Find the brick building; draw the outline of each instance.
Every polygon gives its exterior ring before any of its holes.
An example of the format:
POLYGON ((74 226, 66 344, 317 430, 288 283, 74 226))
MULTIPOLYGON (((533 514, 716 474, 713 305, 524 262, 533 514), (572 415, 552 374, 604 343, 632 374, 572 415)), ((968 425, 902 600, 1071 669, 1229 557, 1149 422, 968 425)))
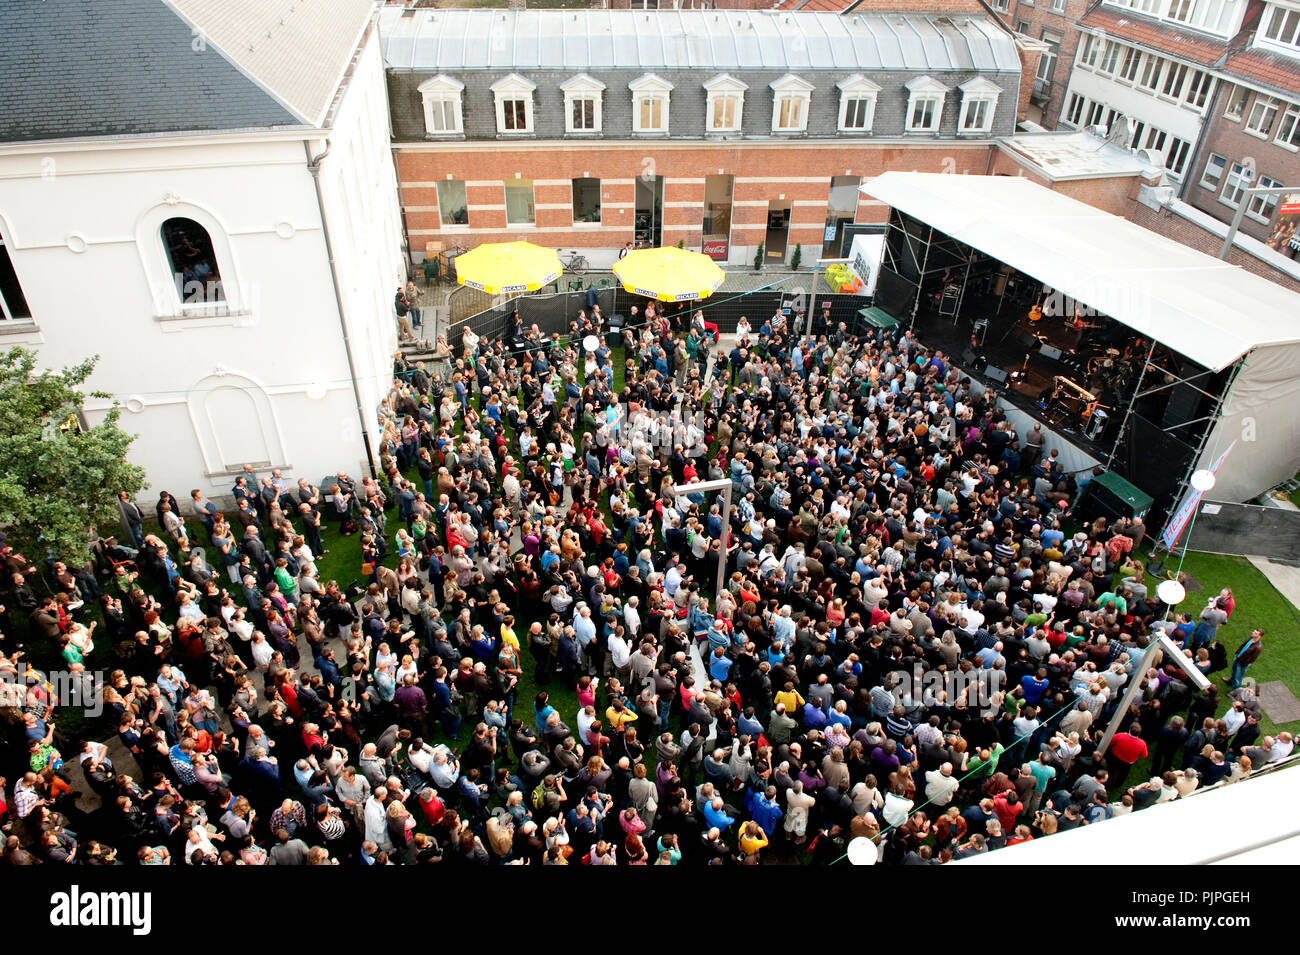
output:
MULTIPOLYGON (((1247 202, 1240 229, 1248 235, 1267 242, 1274 231, 1279 196, 1244 196, 1246 186, 1295 186, 1300 193, 1300 3, 1268 3, 1247 43, 1233 48, 1220 66, 1221 85, 1212 106, 1195 166, 1181 197, 1193 206, 1224 222, 1231 221, 1240 202, 1247 202)), ((1278 241, 1272 244, 1294 257, 1300 249, 1300 242, 1278 241)))
POLYGON ((1021 94, 1021 61, 1013 35, 988 14, 767 12, 411 10, 387 8, 382 13, 394 143, 411 254, 418 261, 432 242, 445 249, 525 237, 540 244, 581 250, 596 265, 609 264, 627 241, 697 248, 733 264, 749 263, 762 243, 768 263, 787 262, 797 245, 807 265, 820 254, 840 255, 850 224, 882 221, 886 211, 858 194, 859 183, 888 169, 985 173, 995 140, 1014 133, 1021 94))
POLYGON ((1030 107, 1028 119, 1054 129, 1064 102, 1080 34, 1077 22, 1087 10, 1090 0, 990 0, 991 8, 1001 14, 1007 23, 1019 34, 1041 42, 1046 46, 1040 58, 1030 93, 1030 107))

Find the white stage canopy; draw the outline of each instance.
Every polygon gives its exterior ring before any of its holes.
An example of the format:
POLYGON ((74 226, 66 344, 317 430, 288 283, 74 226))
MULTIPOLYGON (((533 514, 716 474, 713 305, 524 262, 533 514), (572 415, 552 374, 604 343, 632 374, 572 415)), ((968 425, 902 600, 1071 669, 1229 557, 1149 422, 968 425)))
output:
POLYGON ((1300 294, 1022 177, 888 172, 863 184, 863 192, 1006 264, 1153 339, 1209 369, 1222 370, 1257 346, 1300 343, 1300 294))
POLYGON ((862 185, 862 192, 1008 265, 1209 369, 1221 371, 1246 355, 1196 465, 1206 468, 1222 451, 1238 441, 1220 473, 1210 500, 1238 502, 1252 498, 1300 472, 1300 417, 1294 410, 1300 399, 1300 294, 1021 177, 888 172, 862 185))

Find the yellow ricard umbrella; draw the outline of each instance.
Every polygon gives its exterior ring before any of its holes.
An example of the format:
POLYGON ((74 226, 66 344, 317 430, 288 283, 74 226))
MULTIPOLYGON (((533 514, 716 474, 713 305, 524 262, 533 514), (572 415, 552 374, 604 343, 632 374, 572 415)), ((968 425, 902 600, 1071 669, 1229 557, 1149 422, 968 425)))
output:
POLYGON ((556 281, 563 271, 556 251, 524 241, 515 242, 482 244, 454 259, 458 283, 492 294, 534 291, 556 281))
POLYGON ((613 271, 628 292, 662 301, 690 301, 707 297, 719 288, 724 281, 725 273, 710 257, 697 252, 674 248, 656 248, 631 252, 616 263, 613 271))

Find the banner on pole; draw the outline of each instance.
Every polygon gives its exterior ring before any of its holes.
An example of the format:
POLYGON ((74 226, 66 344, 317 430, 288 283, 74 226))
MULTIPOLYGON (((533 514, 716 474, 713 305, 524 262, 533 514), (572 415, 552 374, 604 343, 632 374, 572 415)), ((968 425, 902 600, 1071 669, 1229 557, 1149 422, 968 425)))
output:
MULTIPOLYGON (((1172 552, 1186 526, 1188 525, 1205 495, 1205 491, 1200 491, 1189 485, 1182 503, 1166 523, 1162 533, 1162 539, 1167 551, 1172 552)), ((1209 471, 1216 475, 1229 454, 1235 446, 1235 440, 1213 463, 1209 471)))

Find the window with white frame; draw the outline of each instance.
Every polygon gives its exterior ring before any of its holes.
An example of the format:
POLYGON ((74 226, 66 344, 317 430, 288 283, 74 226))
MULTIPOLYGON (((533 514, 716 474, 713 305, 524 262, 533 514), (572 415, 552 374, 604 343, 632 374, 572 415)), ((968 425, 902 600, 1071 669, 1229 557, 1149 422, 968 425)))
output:
POLYGON ((604 83, 584 73, 573 77, 559 85, 564 96, 566 132, 571 134, 598 133, 602 130, 602 107, 603 93, 606 88, 604 83))
POLYGON ((1113 40, 1107 40, 1097 68, 1098 72, 1107 75, 1114 74, 1121 52, 1127 47, 1113 40))
POLYGON ((1163 69, 1167 62, 1164 58, 1150 54, 1145 54, 1143 60, 1143 66, 1137 82, 1138 87, 1154 92, 1158 88, 1163 69))
POLYGON ((1189 69, 1188 65, 1171 62, 1165 74, 1164 82, 1161 89, 1161 94, 1168 97, 1175 98, 1179 97, 1189 69))
POLYGON ((32 315, 14 265, 5 233, 0 229, 0 319, 5 321, 16 320, 30 320, 32 315))
POLYGON ((671 83, 654 74, 646 74, 628 84, 633 96, 633 133, 647 134, 667 133, 669 129, 669 118, 670 96, 673 87, 671 83))
POLYGON ((1176 178, 1181 179, 1185 170, 1190 153, 1190 143, 1176 137, 1172 137, 1166 154, 1165 165, 1169 173, 1176 178))
POLYGON ((1300 149, 1300 105, 1289 104, 1278 125, 1277 133, 1274 142, 1278 145, 1294 151, 1300 149))
POLYGON ((1136 78, 1141 65, 1142 53, 1135 47, 1124 47, 1121 59, 1121 64, 1117 72, 1117 77, 1127 82, 1133 82, 1136 78))
POLYGON ((787 74, 769 84, 773 94, 772 132, 781 133, 794 133, 806 131, 811 94, 815 87, 810 82, 793 74, 787 74))
POLYGON ((983 77, 978 77, 958 86, 962 93, 962 103, 958 128, 960 133, 988 133, 992 128, 994 115, 998 99, 1002 92, 1000 87, 983 77))
POLYGON ((1004 13, 1009 12, 1010 0, 991 0, 991 5, 1000 12, 1004 13))
POLYGON ((1216 154, 1211 154, 1208 158, 1202 176, 1200 184, 1204 187, 1213 190, 1217 190, 1226 166, 1225 158, 1216 154))
POLYGON ((1041 34, 1041 40, 1049 46, 1041 55, 1036 73, 1036 79, 1045 83, 1051 83, 1055 71, 1059 54, 1059 50, 1063 37, 1059 32, 1043 30, 1041 34))
POLYGON ((1294 49, 1300 48, 1300 9, 1270 4, 1261 20, 1262 27, 1258 35, 1259 42, 1266 44, 1273 44, 1294 49))
MULTIPOLYGON (((1279 194, 1256 194, 1251 196, 1247 204, 1246 215, 1263 223, 1267 223, 1271 220, 1278 202, 1279 194)), ((1284 183, 1266 176, 1260 176, 1257 185, 1262 188, 1280 188, 1284 183)))
POLYGON ((843 132, 868 133, 872 129, 877 100, 881 87, 861 74, 854 74, 836 84, 840 91, 840 105, 838 129, 843 132))
POLYGON ((534 192, 534 182, 530 179, 518 178, 504 181, 504 192, 506 219, 508 225, 535 225, 536 210, 534 192))
POLYGON ((518 74, 512 73, 493 84, 490 89, 495 96, 497 129, 500 135, 518 135, 534 133, 533 116, 533 96, 537 85, 518 74))
POLYGON ((1086 104, 1086 99, 1076 93, 1071 93, 1063 113, 1063 119, 1066 124, 1073 126, 1078 126, 1082 117, 1084 108, 1086 104))
POLYGON ((1092 102, 1087 109, 1086 126, 1095 126, 1101 124, 1105 108, 1105 104, 1100 102, 1092 102))
POLYGON ((1245 123, 1245 131, 1262 139, 1267 137, 1279 110, 1280 101, 1275 98, 1257 94, 1245 123))
POLYGON ((943 108, 949 88, 928 76, 920 76, 906 84, 909 94, 906 128, 907 132, 920 133, 931 133, 938 132, 941 120, 943 108))
POLYGON ((1190 76, 1184 89, 1183 99, 1186 103, 1199 111, 1203 110, 1208 102, 1213 83, 1213 76, 1208 71, 1200 70, 1194 70, 1190 76))
POLYGON ((1219 199, 1224 203, 1235 208, 1239 205, 1245 190, 1251 186, 1251 174, 1243 164, 1234 162, 1230 167, 1219 199))
POLYGON ((463 133, 462 100, 464 84, 450 76, 440 74, 424 81, 417 89, 422 99, 426 132, 430 136, 456 135, 463 133))
POLYGON ((1245 86, 1235 85, 1227 93, 1224 117, 1233 120, 1240 120, 1244 112, 1245 106, 1249 98, 1250 92, 1245 86))
POLYGON ((1087 34, 1083 40, 1080 48, 1079 65, 1090 69, 1096 66, 1099 54, 1103 44, 1101 38, 1094 34, 1087 34))
POLYGON ((746 84, 724 72, 703 84, 707 94, 707 133, 724 133, 740 131, 743 111, 744 95, 748 88, 746 84))

